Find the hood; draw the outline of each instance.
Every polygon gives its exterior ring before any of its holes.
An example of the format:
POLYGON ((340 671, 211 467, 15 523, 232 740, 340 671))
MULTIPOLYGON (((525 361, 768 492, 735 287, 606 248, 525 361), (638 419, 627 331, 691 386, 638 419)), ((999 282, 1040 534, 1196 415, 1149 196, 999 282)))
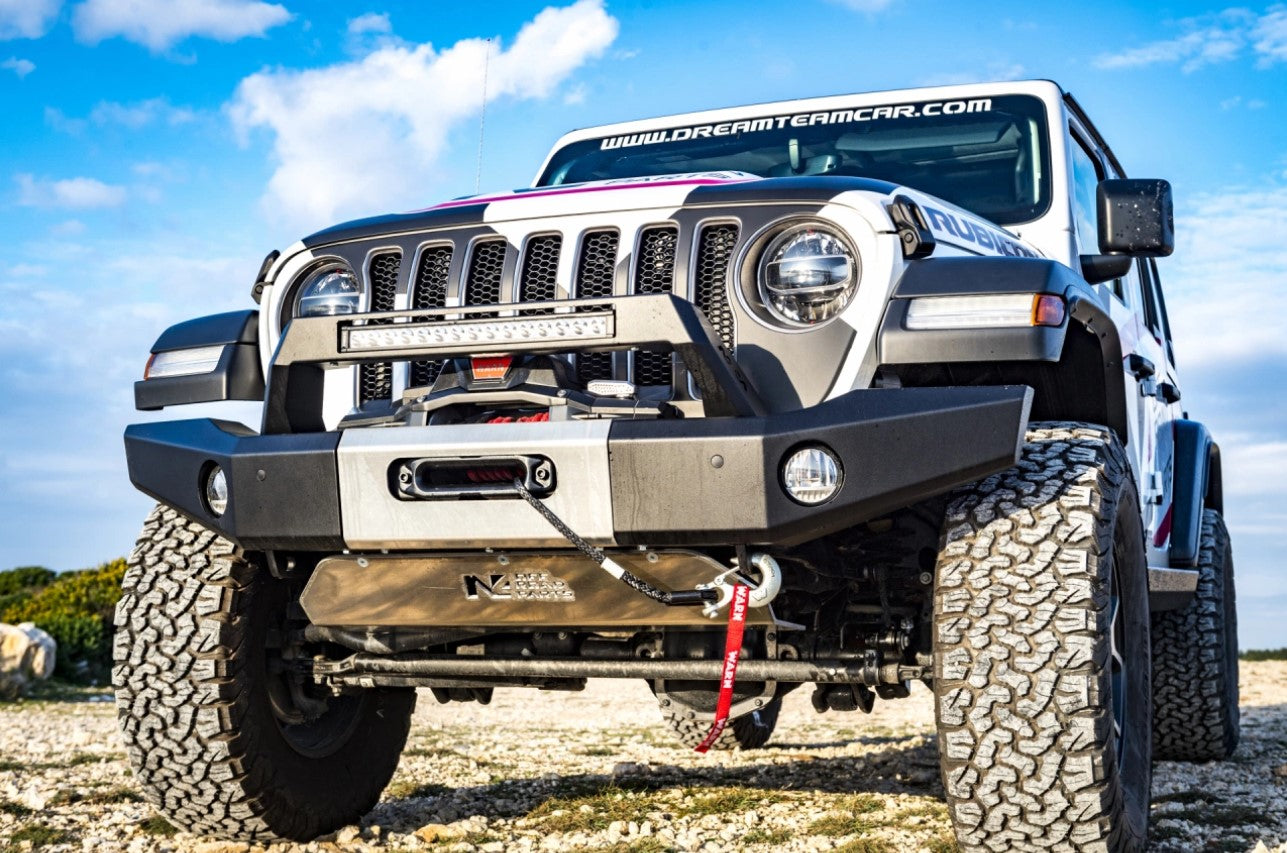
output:
POLYGON ((763 178, 748 173, 723 171, 678 174, 537 187, 458 198, 422 210, 356 220, 327 228, 303 239, 309 249, 323 244, 444 227, 585 213, 660 208, 678 209, 685 206, 795 200, 827 202, 842 193, 857 190, 887 195, 898 188, 887 182, 856 177, 799 177, 763 178))

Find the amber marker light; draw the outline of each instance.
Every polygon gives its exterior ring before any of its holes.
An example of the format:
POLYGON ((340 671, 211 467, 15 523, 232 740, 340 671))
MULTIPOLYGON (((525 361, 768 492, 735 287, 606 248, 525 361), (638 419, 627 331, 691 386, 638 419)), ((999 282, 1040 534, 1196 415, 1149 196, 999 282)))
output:
POLYGON ((1061 296, 1050 294, 1038 294, 1034 296, 1032 314, 1032 326, 1061 327, 1066 317, 1066 305, 1061 296))

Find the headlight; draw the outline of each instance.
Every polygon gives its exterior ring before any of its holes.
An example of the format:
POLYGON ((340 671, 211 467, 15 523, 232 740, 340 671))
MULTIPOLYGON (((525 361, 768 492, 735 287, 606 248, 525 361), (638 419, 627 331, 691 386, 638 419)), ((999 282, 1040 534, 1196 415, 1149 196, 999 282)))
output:
POLYGON ((295 307, 295 315, 300 317, 337 315, 358 313, 361 305, 362 288, 353 272, 346 267, 332 264, 314 271, 299 290, 295 307))
POLYGON ((814 326, 839 314, 851 300, 857 286, 858 264, 854 253, 842 237, 830 229, 813 224, 803 224, 787 228, 769 244, 761 257, 757 276, 761 300, 771 313, 791 325, 814 326))

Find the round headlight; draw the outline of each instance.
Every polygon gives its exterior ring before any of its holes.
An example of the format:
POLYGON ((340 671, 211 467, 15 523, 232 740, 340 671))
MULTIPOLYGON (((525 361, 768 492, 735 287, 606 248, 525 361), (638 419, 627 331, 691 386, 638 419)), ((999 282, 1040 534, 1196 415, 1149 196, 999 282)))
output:
POLYGON ((823 503, 832 498, 839 489, 842 481, 842 471, 839 462, 829 449, 817 445, 800 449, 790 455, 783 464, 782 475, 783 486, 788 495, 799 504, 814 505, 823 503))
POLYGON ((298 291, 295 315, 301 317, 351 314, 359 312, 362 293, 361 287, 352 271, 343 266, 331 265, 315 271, 298 291))
POLYGON ((210 468, 206 476, 204 487, 206 505, 212 514, 217 517, 221 516, 226 512, 228 500, 228 490, 225 472, 216 464, 210 468))
POLYGON ((848 305, 857 287, 858 267, 855 255, 843 237, 831 230, 814 224, 802 224, 783 230, 766 248, 759 263, 758 278, 761 300, 774 316, 790 325, 811 326, 835 317, 848 305))

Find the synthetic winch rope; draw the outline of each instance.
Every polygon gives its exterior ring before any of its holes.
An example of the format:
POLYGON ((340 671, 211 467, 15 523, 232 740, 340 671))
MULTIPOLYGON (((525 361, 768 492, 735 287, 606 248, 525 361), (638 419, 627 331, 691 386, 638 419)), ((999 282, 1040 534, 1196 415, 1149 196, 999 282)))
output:
POLYGON ((515 478, 513 483, 519 495, 536 510, 562 535, 583 554, 613 576, 632 588, 654 600, 667 605, 701 605, 718 599, 718 594, 714 589, 696 590, 663 591, 634 575, 607 556, 603 550, 591 545, 576 533, 561 519, 525 487, 521 479, 515 478))

